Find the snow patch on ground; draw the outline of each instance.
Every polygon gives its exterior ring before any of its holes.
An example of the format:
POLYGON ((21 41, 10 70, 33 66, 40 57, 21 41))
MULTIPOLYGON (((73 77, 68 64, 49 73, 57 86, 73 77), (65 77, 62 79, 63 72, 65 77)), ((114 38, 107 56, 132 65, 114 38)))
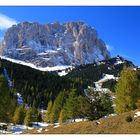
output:
POLYGON ((24 125, 14 125, 8 128, 12 131, 12 132, 16 134, 17 133, 19 133, 23 131, 24 130, 31 129, 29 130, 34 129, 32 127, 28 127, 24 125))
POLYGON ((88 121, 88 119, 84 118, 77 118, 75 119, 68 119, 67 122, 77 122, 88 121))
POLYGON ((134 117, 139 117, 140 115, 140 111, 139 111, 135 113, 134 117))
POLYGON ((54 124, 43 122, 32 122, 32 128, 35 129, 33 128, 38 129, 39 133, 43 130, 43 128, 47 127, 48 126, 52 125, 54 124))
POLYGON ((41 109, 41 111, 39 112, 43 113, 47 113, 47 110, 41 109))
POLYGON ((48 126, 50 124, 43 122, 33 122, 33 123, 32 127, 30 127, 23 125, 13 125, 9 127, 9 128, 11 132, 6 132, 9 133, 16 134, 20 134, 25 130, 32 130, 36 128, 37 129, 39 129, 36 131, 40 132, 44 129, 43 128, 48 126))
POLYGON ((36 131, 39 133, 41 133, 43 129, 41 128, 36 131))
POLYGON ((0 130, 0 135, 1 133, 4 134, 10 134, 12 133, 4 130, 0 130))
POLYGON ((60 126, 54 126, 54 128, 58 128, 60 126))
POLYGON ((109 114, 109 117, 112 116, 110 117, 115 116, 118 114, 109 114))
POLYGON ((54 125, 53 129, 54 128, 56 128, 60 127, 60 123, 53 123, 55 124, 51 124, 49 125, 54 125))
POLYGON ((22 134, 22 131, 17 131, 19 132, 15 132, 12 134, 22 134))
POLYGON ((46 133, 48 130, 49 129, 45 129, 46 133))
POLYGON ((31 126, 37 128, 38 125, 38 128, 43 127, 47 127, 49 124, 45 122, 33 122, 33 124, 32 122, 33 126, 31 126))

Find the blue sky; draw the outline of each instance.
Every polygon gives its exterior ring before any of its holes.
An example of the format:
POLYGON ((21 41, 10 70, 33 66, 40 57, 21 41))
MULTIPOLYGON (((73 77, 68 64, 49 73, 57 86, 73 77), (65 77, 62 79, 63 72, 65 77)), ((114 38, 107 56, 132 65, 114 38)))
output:
POLYGON ((3 34, 4 30, 6 30, 11 24, 19 22, 28 21, 32 22, 34 21, 42 23, 52 22, 59 21, 57 22, 78 21, 83 21, 90 25, 90 26, 95 27, 97 31, 100 38, 104 40, 104 41, 107 45, 108 46, 112 56, 120 55, 124 57, 129 60, 133 61, 134 64, 139 65, 140 65, 140 7, 114 7, 116 6, 110 7, 92 7, 94 6, 88 7, 76 7, 78 6, 72 7, 54 7, 56 6, 50 7, 9 7, 5 6, 7 7, 0 7, 0 38, 3 34), (1 17, 4 17, 5 18, 4 25, 2 25, 1 21, 1 17))

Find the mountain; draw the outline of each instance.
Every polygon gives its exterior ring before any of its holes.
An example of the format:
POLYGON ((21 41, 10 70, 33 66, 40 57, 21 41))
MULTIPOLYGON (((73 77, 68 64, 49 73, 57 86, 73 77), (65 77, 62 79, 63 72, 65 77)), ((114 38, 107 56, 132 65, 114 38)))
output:
POLYGON ((111 89, 109 90, 114 91, 114 87, 116 83, 115 79, 120 77, 120 74, 124 66, 128 67, 132 67, 134 69, 138 70, 138 68, 130 61, 126 60, 122 57, 120 56, 116 56, 116 57, 108 59, 109 60, 103 60, 92 64, 82 65, 76 67, 69 72, 65 77, 74 81, 80 82, 84 85, 85 89, 87 86, 91 86, 96 87, 96 83, 95 82, 108 78, 106 79, 108 80, 103 83, 103 87, 106 88, 111 89))
POLYGON ((110 58, 110 54, 107 49, 105 43, 99 38, 95 29, 83 22, 75 22, 59 23, 57 22, 53 23, 41 24, 34 22, 35 23, 24 22, 16 25, 14 25, 6 31, 4 38, 0 45, 0 53, 2 56, 22 61, 33 64, 37 67, 43 67, 68 66, 75 65, 88 64, 96 62, 102 60, 110 58))

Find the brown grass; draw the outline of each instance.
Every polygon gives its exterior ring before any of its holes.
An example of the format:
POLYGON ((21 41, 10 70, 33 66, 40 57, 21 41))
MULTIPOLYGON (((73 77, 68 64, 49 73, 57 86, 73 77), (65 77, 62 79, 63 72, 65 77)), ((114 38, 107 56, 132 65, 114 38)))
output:
MULTIPOLYGON (((100 125, 96 125, 95 122, 97 121, 92 121, 73 123, 65 123, 61 125, 61 126, 57 128, 53 128, 53 126, 48 126, 50 127, 46 129, 50 130, 46 132, 45 131, 41 131, 43 132, 38 134, 140 134, 140 117, 134 118, 132 122, 126 122, 125 118, 129 115, 134 116, 134 111, 132 112, 123 113, 123 114, 112 117, 102 119, 98 120, 101 124, 100 125)), ((27 132, 24 133, 32 133, 36 134, 38 132, 35 130, 31 130, 27 132)))

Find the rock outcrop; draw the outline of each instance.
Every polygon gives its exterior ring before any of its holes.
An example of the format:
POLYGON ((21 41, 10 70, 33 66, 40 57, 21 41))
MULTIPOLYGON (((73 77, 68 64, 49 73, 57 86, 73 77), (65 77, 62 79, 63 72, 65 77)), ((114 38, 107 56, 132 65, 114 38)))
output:
POLYGON ((6 31, 4 38, 3 43, 1 43, 1 51, 0 51, 2 55, 11 58, 21 60, 32 63, 37 66, 44 67, 50 66, 48 67, 50 67, 62 65, 74 65, 87 64, 99 61, 104 59, 108 59, 110 57, 110 53, 108 51, 104 42, 100 39, 98 37, 96 30, 83 22, 77 22, 57 23, 59 22, 54 23, 40 24, 35 22, 35 23, 24 22, 13 26, 6 31))

